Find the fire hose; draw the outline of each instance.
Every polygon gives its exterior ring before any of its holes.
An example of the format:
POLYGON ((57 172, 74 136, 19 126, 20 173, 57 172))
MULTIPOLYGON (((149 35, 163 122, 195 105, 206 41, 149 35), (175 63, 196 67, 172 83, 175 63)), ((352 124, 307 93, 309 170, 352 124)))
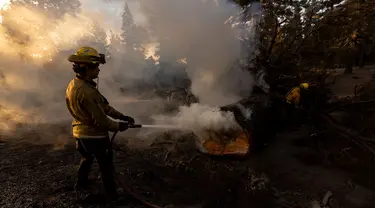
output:
MULTIPOLYGON (((147 207, 152 208, 161 208, 160 206, 153 204, 147 201, 130 190, 130 188, 123 183, 116 174, 114 167, 113 166, 113 171, 112 173, 114 178, 120 186, 128 195, 134 199, 147 207)), ((131 124, 127 127, 130 128, 142 128, 142 125, 138 124, 131 124)), ((111 147, 112 145, 114 140, 118 132, 119 131, 116 131, 111 138, 110 143, 111 141, 111 147)))

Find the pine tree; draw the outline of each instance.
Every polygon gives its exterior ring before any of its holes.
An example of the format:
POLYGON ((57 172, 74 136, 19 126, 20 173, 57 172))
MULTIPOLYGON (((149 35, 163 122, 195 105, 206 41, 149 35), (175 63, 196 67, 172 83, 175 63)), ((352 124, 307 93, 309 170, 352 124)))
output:
POLYGON ((122 32, 121 36, 123 40, 124 43, 127 44, 127 47, 132 48, 139 46, 140 42, 137 40, 136 27, 135 23, 134 22, 133 16, 129 8, 127 3, 125 3, 124 12, 123 10, 122 19, 122 26, 121 28, 123 32, 122 32))

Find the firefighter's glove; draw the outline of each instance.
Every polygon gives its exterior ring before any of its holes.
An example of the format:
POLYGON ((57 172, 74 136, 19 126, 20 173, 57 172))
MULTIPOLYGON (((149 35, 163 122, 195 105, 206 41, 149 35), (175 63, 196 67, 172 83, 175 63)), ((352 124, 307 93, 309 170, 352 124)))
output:
POLYGON ((123 121, 125 121, 129 123, 130 124, 134 124, 135 122, 135 121, 132 117, 128 116, 122 115, 119 119, 123 121))
POLYGON ((122 132, 128 129, 128 123, 124 122, 119 122, 119 129, 117 129, 121 132, 122 132))

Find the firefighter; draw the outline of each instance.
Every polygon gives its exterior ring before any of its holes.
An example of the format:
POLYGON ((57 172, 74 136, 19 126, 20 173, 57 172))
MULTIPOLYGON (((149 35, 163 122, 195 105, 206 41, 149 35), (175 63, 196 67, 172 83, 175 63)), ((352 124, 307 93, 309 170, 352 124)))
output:
POLYGON ((309 83, 301 83, 300 85, 293 88, 289 91, 285 97, 287 103, 292 105, 296 107, 300 107, 301 105, 301 96, 305 94, 304 92, 309 89, 309 83))
POLYGON ((106 63, 104 54, 99 54, 98 51, 90 47, 83 47, 78 49, 76 53, 69 56, 68 60, 73 63, 73 70, 77 75, 69 84, 66 91, 66 103, 69 111, 73 118, 72 126, 73 130, 73 136, 76 141, 76 145, 77 151, 82 155, 78 171, 78 178, 76 184, 76 191, 88 190, 89 186, 89 181, 88 177, 94 158, 97 160, 99 166, 107 200, 115 202, 118 198, 113 174, 114 174, 113 162, 111 144, 108 131, 115 132, 128 130, 128 125, 134 123, 134 119, 119 112, 109 105, 108 100, 97 90, 97 85, 93 80, 97 78, 100 70, 98 65, 106 63), (106 116, 120 120, 120 122, 114 121, 106 116))
POLYGON ((303 83, 302 83, 298 86, 293 87, 285 96, 286 106, 286 113, 287 119, 291 125, 292 126, 297 125, 302 121, 302 117, 306 117, 305 112, 308 109, 304 109, 309 106, 306 102, 307 98, 307 91, 309 88, 309 83, 305 82, 303 83))

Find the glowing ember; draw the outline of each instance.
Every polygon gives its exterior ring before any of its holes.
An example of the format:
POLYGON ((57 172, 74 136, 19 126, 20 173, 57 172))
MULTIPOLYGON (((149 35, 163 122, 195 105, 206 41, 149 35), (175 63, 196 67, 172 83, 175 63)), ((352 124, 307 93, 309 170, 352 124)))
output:
POLYGON ((201 152, 206 153, 212 155, 233 155, 244 156, 248 154, 250 150, 250 144, 251 138, 249 134, 245 131, 238 132, 209 132, 207 138, 204 137, 200 138, 200 142, 197 145, 201 152))

